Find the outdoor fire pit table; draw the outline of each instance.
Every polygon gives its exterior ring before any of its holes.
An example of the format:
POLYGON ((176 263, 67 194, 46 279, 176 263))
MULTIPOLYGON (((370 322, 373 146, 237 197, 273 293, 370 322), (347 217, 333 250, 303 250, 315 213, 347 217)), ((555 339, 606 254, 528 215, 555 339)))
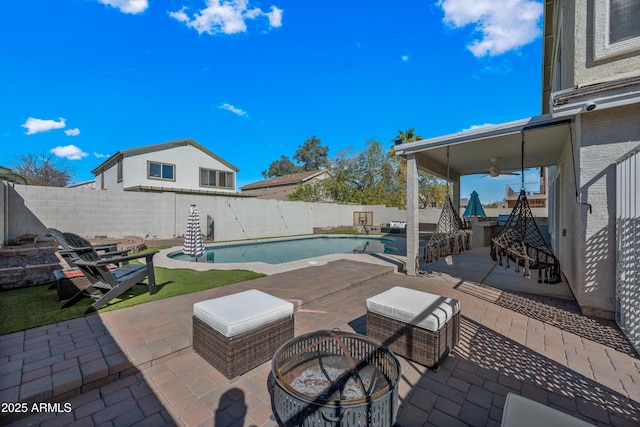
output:
POLYGON ((398 404, 398 385, 401 372, 399 360, 389 349, 373 339, 362 335, 338 331, 322 330, 296 337, 282 345, 276 352, 272 360, 272 372, 274 380, 272 402, 277 422, 282 426, 290 427, 297 426, 320 427, 341 426, 345 427, 358 426, 392 426, 396 420, 398 404))

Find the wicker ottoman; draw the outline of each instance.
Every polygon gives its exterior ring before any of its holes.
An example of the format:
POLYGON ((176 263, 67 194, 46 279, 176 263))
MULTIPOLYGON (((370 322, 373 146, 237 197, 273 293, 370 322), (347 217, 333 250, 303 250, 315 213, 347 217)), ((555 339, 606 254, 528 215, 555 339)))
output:
POLYGON ((367 315, 367 335, 379 341, 384 344, 397 354, 418 363, 437 370, 444 359, 459 341, 460 304, 457 300, 401 287, 395 287, 366 300, 367 315))
POLYGON ((193 305, 193 350, 229 379, 242 374, 272 358, 278 347, 294 337, 294 305, 289 302, 257 290, 249 290, 227 296, 203 301, 193 305))

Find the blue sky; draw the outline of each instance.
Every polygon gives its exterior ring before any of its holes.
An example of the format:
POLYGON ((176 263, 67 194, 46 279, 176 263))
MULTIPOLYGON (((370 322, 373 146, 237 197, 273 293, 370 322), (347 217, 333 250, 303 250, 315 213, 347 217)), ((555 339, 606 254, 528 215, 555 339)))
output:
MULTIPOLYGON (((425 138, 541 114, 542 1, 526 0, 452 0, 348 1, 234 0, 23 0, 3 3, 0 24, 0 164, 9 166, 26 153, 52 153, 68 160, 77 182, 94 178, 89 172, 118 150, 191 137, 239 168, 237 187, 262 179, 261 172, 284 153, 291 158, 299 145, 315 134, 330 150, 330 157, 347 148, 362 149, 368 139, 376 139, 390 147, 397 130, 413 128, 425 138)), ((483 202, 501 200, 507 182, 519 182, 518 176, 496 178, 465 178, 462 183, 463 198, 476 189, 483 202)))

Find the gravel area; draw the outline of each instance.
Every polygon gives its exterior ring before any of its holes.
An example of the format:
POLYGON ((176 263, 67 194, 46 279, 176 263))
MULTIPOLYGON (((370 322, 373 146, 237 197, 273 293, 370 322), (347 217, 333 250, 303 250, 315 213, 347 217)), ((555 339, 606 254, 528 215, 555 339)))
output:
POLYGON ((42 254, 33 255, 25 256, 14 256, 8 257, 4 256, 0 256, 0 269, 9 268, 23 267, 33 265, 52 264, 61 263, 57 256, 53 253, 44 253, 42 254))

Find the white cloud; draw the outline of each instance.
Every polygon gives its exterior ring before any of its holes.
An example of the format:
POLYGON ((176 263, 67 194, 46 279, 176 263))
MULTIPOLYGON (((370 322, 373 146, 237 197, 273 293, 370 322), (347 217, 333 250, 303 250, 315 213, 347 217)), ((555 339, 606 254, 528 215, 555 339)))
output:
POLYGON ((67 136, 76 136, 80 134, 80 130, 77 128, 73 128, 75 129, 69 129, 64 131, 67 136))
POLYGON ((94 156, 97 158, 107 158, 111 156, 108 154, 103 154, 95 152, 94 151, 94 156))
POLYGON ((144 12, 148 7, 148 0, 97 0, 101 3, 119 9, 121 12, 129 14, 136 14, 144 12))
POLYGON ((478 125, 472 125, 468 128, 463 129, 462 131, 466 131, 478 129, 490 126, 493 126, 493 124, 489 123, 484 123, 486 124, 478 125))
POLYGON ((46 120, 29 117, 24 124, 20 126, 27 129, 26 135, 30 135, 42 132, 46 132, 55 129, 63 129, 66 125, 64 118, 59 118, 57 122, 54 120, 46 120))
POLYGON ((403 62, 408 62, 410 58, 409 57, 408 55, 402 55, 401 58, 403 62))
POLYGON ((263 14, 267 16, 270 26, 276 28, 281 27, 282 23, 282 18, 283 10, 278 8, 274 6, 271 6, 271 11, 263 14))
POLYGON ((539 22, 543 14, 543 4, 537 1, 529 0, 507 0, 503 1, 487 0, 440 0, 439 5, 445 13, 444 22, 456 28, 461 28, 471 24, 481 36, 466 47, 477 57, 494 56, 516 49, 533 41, 541 35, 539 22))
POLYGON ((168 12, 169 16, 185 24, 189 27, 195 29, 199 34, 206 33, 213 35, 218 33, 231 34, 246 32, 247 28, 246 21, 260 17, 267 17, 270 28, 276 28, 282 26, 282 18, 283 10, 271 5, 270 12, 264 12, 258 8, 249 8, 248 4, 248 0, 206 0, 206 7, 196 11, 190 17, 187 13, 187 7, 183 6, 180 10, 173 12, 168 12))
POLYGON ((66 146, 59 146, 54 148, 49 151, 59 157, 65 158, 69 160, 79 160, 89 155, 84 152, 79 148, 74 145, 68 145, 66 146))
POLYGON ((230 104, 226 103, 219 106, 217 108, 227 110, 237 115, 248 118, 248 114, 243 110, 238 108, 230 104))

